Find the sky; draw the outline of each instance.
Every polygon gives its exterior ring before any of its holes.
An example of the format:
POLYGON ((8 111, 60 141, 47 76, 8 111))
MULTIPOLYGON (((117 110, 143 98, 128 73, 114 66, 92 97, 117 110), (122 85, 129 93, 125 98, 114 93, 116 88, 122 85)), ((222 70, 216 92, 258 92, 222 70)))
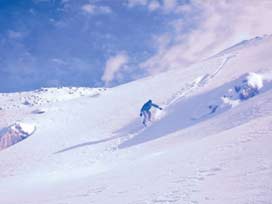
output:
POLYGON ((0 92, 11 92, 31 90, 43 87, 78 86, 99 87, 103 86, 110 87, 155 74, 175 68, 181 69, 199 60, 204 59, 225 49, 243 40, 272 33, 271 18, 272 20, 272 0, 142 0, 0 0, 0 92))

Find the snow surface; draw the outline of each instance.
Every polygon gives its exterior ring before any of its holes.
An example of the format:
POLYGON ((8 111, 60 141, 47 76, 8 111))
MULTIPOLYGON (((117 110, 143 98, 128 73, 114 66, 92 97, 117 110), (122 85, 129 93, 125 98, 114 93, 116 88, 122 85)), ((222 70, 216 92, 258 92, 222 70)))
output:
POLYGON ((139 204, 177 203, 182 204, 212 203, 217 204, 270 204, 272 200, 272 150, 271 146, 272 138, 272 105, 271 77, 272 69, 272 37, 267 37, 239 45, 239 52, 235 49, 182 69, 172 70, 155 76, 149 77, 106 90, 92 90, 90 95, 81 96, 73 93, 63 100, 53 100, 67 93, 68 88, 62 88, 43 98, 42 102, 48 99, 55 102, 30 105, 19 99, 23 95, 24 99, 34 98, 36 92, 1 94, 0 127, 4 128, 19 120, 23 123, 35 124, 36 130, 30 137, 0 152, 0 203, 7 204, 85 204, 96 203, 110 204, 114 203, 139 204), (262 76, 263 85, 257 95, 241 102, 233 89, 247 77, 249 73, 256 73, 251 76, 262 76), (163 111, 153 110, 153 123, 147 128, 142 127, 139 111, 142 104, 150 99, 163 107, 163 111), (35 109, 43 110, 41 114, 32 113, 35 109), (93 91, 99 93, 92 98, 93 91))
POLYGON ((16 122, 15 125, 14 125, 10 128, 13 129, 19 130, 24 133, 28 135, 29 135, 33 134, 35 130, 35 126, 34 124, 30 124, 18 122, 16 122))

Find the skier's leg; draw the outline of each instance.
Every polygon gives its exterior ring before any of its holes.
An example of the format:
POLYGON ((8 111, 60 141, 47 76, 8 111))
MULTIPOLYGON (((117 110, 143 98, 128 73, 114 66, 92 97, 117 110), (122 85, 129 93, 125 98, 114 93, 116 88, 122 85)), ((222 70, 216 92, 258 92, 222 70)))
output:
POLYGON ((151 112, 149 110, 147 113, 148 117, 148 120, 151 121, 151 112))
POLYGON ((146 121, 148 116, 147 115, 146 111, 143 111, 143 117, 144 115, 143 123, 146 127, 146 121))

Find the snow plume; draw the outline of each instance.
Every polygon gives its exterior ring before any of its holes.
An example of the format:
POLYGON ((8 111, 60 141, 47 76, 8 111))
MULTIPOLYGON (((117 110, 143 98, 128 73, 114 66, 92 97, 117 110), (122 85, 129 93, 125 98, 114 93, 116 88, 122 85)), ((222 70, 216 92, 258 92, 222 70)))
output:
POLYGON ((128 61, 128 57, 126 53, 121 53, 119 54, 118 54, 109 58, 106 63, 104 71, 102 78, 101 78, 103 82, 104 82, 108 85, 109 83, 115 79, 117 73, 126 65, 128 61))
MULTIPOLYGON (((272 28, 268 19, 272 19, 272 1, 262 0, 241 1, 229 0, 216 1, 210 0, 204 1, 194 0, 187 4, 178 4, 174 2, 168 4, 167 8, 177 15, 177 18, 168 22, 172 30, 162 34, 171 36, 171 39, 164 39, 167 41, 162 41, 159 43, 154 43, 157 49, 157 53, 140 65, 146 69, 152 74, 169 69, 182 67, 213 55, 226 48, 243 40, 272 33, 272 28)), ((160 38, 159 34, 155 39, 160 38)))
POLYGON ((247 77, 246 77, 248 85, 259 90, 260 89, 263 87, 263 77, 261 75, 254 73, 249 73, 247 77))

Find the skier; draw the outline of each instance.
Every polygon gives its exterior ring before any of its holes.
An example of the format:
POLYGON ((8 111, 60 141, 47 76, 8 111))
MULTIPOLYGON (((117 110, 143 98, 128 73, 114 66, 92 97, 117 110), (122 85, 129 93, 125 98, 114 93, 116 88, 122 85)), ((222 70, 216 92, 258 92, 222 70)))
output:
POLYGON ((161 110, 162 110, 162 108, 152 102, 152 100, 148 100, 142 107, 141 109, 140 116, 144 116, 143 123, 145 127, 146 125, 147 120, 150 121, 151 121, 151 114, 150 110, 152 106, 161 110))

